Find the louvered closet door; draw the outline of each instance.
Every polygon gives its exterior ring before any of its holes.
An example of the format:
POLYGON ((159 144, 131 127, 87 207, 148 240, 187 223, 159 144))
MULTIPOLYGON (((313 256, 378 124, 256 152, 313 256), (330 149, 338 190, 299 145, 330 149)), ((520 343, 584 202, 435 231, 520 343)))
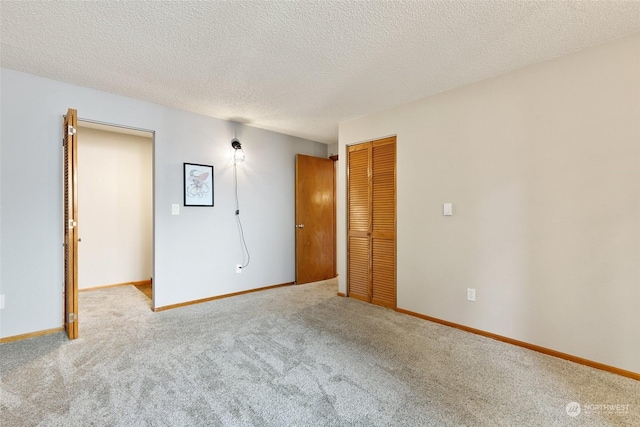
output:
POLYGON ((396 308, 396 247, 395 243, 396 223, 395 160, 395 137, 372 142, 372 222, 371 245, 372 254, 371 269, 372 282, 371 289, 371 303, 392 308, 396 308))
POLYGON ((395 151, 395 137, 348 147, 348 287, 348 296, 392 308, 396 308, 396 210, 395 169, 396 160, 395 151))
POLYGON ((371 190, 369 169, 371 152, 370 143, 348 147, 348 272, 347 276, 348 286, 348 296, 370 302, 370 286, 371 282, 370 265, 370 250, 371 246, 370 237, 371 222, 370 218, 371 190))
POLYGON ((64 203, 64 275, 65 309, 64 324, 69 339, 78 339, 78 322, 77 318, 78 310, 78 252, 77 221, 78 207, 77 168, 77 110, 69 109, 63 120, 63 167, 64 175, 63 179, 64 203))

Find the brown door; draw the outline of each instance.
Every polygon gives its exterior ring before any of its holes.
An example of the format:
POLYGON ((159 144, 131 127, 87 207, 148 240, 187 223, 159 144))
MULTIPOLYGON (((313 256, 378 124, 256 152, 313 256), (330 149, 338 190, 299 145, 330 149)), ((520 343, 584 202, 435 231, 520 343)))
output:
POLYGON ((69 109, 63 121, 63 137, 64 155, 63 164, 64 176, 63 180, 64 190, 64 282, 65 303, 64 324, 69 339, 78 339, 78 261, 78 237, 77 218, 78 206, 77 199, 78 195, 77 186, 77 110, 69 109))
POLYGON ((371 239, 371 303, 392 308, 396 308, 396 184, 395 168, 396 162, 395 149, 395 137, 372 142, 371 168, 372 172, 371 239))
POLYGON ((348 203, 348 260, 347 267, 348 289, 348 296, 370 302, 371 270, 370 260, 371 244, 371 224, 370 217, 371 195, 370 168, 371 158, 371 143, 348 147, 348 181, 347 185, 348 203))
POLYGON ((334 198, 334 165, 332 160, 302 155, 296 155, 296 186, 295 190, 296 200, 295 226, 296 230, 296 282, 300 284, 323 280, 335 277, 335 234, 334 223, 335 219, 334 198))
POLYGON ((348 296, 391 308, 396 308, 396 157, 395 153, 396 139, 394 137, 348 147, 348 181, 347 185, 348 203, 348 253, 347 270, 348 296))

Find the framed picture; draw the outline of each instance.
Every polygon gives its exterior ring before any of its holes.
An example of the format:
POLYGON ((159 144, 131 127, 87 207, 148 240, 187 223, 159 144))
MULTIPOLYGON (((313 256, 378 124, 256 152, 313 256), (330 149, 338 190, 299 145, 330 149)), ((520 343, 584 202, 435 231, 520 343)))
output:
POLYGON ((210 207, 214 206, 213 168, 213 166, 207 165, 188 163, 184 163, 184 206, 201 206, 210 207))

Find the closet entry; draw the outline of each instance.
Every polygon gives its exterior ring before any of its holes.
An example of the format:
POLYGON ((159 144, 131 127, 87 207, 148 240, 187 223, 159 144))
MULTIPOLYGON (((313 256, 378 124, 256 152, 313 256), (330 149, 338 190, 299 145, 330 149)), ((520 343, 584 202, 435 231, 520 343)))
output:
POLYGON ((396 308, 396 136, 348 147, 347 192, 348 237, 347 260, 347 296, 391 308, 396 308))

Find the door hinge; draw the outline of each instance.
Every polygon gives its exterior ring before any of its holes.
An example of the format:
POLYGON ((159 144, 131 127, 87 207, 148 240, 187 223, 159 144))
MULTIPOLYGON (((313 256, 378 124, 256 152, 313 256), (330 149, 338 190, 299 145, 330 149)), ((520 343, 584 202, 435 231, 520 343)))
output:
POLYGON ((71 136, 76 134, 76 128, 71 125, 68 125, 67 134, 67 135, 71 136))
POLYGON ((68 323, 74 323, 77 319, 77 315, 74 313, 69 313, 68 316, 68 323))

